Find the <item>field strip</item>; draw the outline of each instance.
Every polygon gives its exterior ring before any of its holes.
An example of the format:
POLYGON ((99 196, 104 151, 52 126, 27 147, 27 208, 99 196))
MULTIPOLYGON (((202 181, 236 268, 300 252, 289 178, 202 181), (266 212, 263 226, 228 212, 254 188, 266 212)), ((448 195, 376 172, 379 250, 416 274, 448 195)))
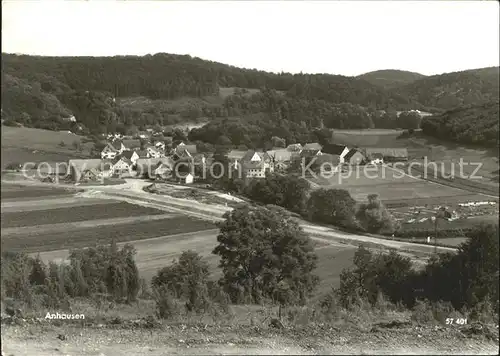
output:
POLYGON ((41 199, 49 201, 51 200, 55 200, 63 198, 72 198, 74 197, 74 193, 66 193, 68 194, 64 194, 36 195, 38 194, 18 197, 6 197, 2 196, 1 199, 2 202, 20 202, 36 200, 41 200, 41 199))
POLYGON ((445 184, 430 180, 419 177, 416 177, 399 170, 397 170, 389 166, 385 165, 384 164, 385 167, 390 169, 396 172, 404 174, 404 175, 419 181, 425 182, 436 185, 449 188, 453 188, 460 191, 468 192, 478 194, 486 197, 498 199, 498 196, 491 195, 463 188, 459 188, 454 186, 445 184))
POLYGON ((35 234, 51 232, 59 232, 89 228, 101 227, 104 226, 126 224, 131 224, 139 222, 150 221, 174 218, 178 215, 168 214, 163 214, 161 215, 151 215, 122 218, 100 219, 77 222, 63 223, 41 225, 35 226, 24 227, 6 228, 1 230, 2 238, 30 234, 35 234))
MULTIPOLYGON (((168 235, 148 239, 136 240, 125 242, 120 242, 116 244, 121 247, 127 244, 132 244, 137 250, 136 262, 138 262, 141 255, 141 251, 145 251, 150 250, 162 254, 168 251, 173 251, 172 246, 173 245, 172 240, 184 240, 195 237, 201 234, 206 238, 214 237, 214 242, 218 233, 219 229, 210 229, 201 231, 168 235)), ((33 256, 40 254, 42 260, 46 262, 51 261, 66 260, 69 254, 69 249, 62 249, 60 250, 56 250, 44 252, 38 252, 30 254, 33 256)))
POLYGON ((2 213, 31 211, 56 209, 65 207, 69 208, 73 206, 101 205, 104 204, 112 204, 117 202, 110 199, 91 199, 72 197, 57 199, 46 200, 48 199, 42 199, 22 201, 8 201, 6 202, 2 201, 1 206, 2 213))

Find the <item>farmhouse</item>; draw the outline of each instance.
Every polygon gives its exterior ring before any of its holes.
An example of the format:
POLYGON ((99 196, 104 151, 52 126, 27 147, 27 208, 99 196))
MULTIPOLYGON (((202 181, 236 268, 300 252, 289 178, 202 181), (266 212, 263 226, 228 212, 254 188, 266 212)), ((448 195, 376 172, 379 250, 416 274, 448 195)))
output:
POLYGON ((156 180, 163 180, 171 177, 174 167, 175 163, 170 158, 166 158, 159 161, 153 173, 156 180))
POLYGON ((319 156, 322 154, 321 150, 311 149, 303 149, 300 153, 300 157, 304 157, 306 158, 310 157, 319 156))
POLYGON ((339 156, 339 163, 344 163, 345 157, 348 153, 349 152, 349 148, 347 146, 343 145, 331 144, 327 144, 321 149, 322 153, 330 154, 339 156))
POLYGON ((294 152, 298 152, 302 151, 303 148, 301 144, 299 143, 294 143, 296 144, 292 144, 288 145, 286 149, 289 151, 294 152))
POLYGON ((253 150, 249 150, 244 156, 241 160, 241 165, 243 176, 247 178, 264 178, 266 175, 266 173, 274 171, 271 158, 266 152, 258 152, 253 150))
POLYGON ((314 157, 314 161, 311 166, 314 168, 321 169, 325 171, 326 172, 338 172, 340 169, 340 155, 330 154, 321 154, 323 155, 316 156, 314 157))
POLYGON ((94 181, 102 177, 102 175, 100 171, 95 168, 90 168, 92 169, 87 169, 83 172, 82 179, 84 181, 94 181))
POLYGON ((87 171, 93 169, 99 172, 101 172, 101 176, 109 176, 111 164, 109 161, 98 159, 74 159, 69 161, 69 175, 75 182, 79 182, 87 171))
POLYGON ((159 150, 164 151, 166 147, 165 143, 161 141, 156 141, 154 144, 155 147, 159 150))
POLYGON ((267 151, 267 153, 270 157, 275 171, 282 171, 280 172, 286 171, 294 157, 298 157, 300 152, 294 152, 287 149, 277 149, 273 150, 267 151))
POLYGON ((382 156, 382 162, 399 162, 408 160, 408 150, 405 148, 365 148, 363 151, 368 160, 373 160, 369 157, 374 157, 373 159, 377 159, 373 156, 376 155, 380 161, 380 156, 382 156))
POLYGON ((238 168, 238 164, 241 163, 241 159, 246 155, 247 151, 237 150, 231 150, 227 155, 227 157, 231 166, 232 166, 236 169, 238 168))
POLYGON ((107 144, 103 149, 101 152, 101 158, 104 159, 113 159, 119 154, 126 150, 126 149, 122 142, 118 141, 116 141, 112 143, 107 143, 107 144))
POLYGON ((155 158, 165 157, 164 156, 164 154, 159 150, 156 147, 152 146, 148 146, 147 145, 146 150, 150 157, 155 158))
POLYGON ((126 151, 125 151, 116 157, 115 158, 123 157, 131 161, 133 166, 135 164, 139 158, 139 155, 135 152, 137 151, 128 150, 126 151))
POLYGON ((131 160, 123 156, 120 156, 115 158, 112 162, 112 170, 114 175, 118 175, 129 174, 132 170, 132 164, 131 160))
POLYGON ((126 149, 127 150, 139 150, 141 146, 141 144, 140 140, 134 139, 127 139, 122 141, 124 146, 126 149))
POLYGON ((187 145, 181 142, 177 146, 174 151, 175 154, 180 158, 191 158, 197 153, 197 149, 196 145, 187 145))
POLYGON ((344 163, 346 164, 353 165, 358 165, 362 164, 365 160, 366 159, 364 154, 357 149, 351 149, 347 154, 344 159, 344 163))

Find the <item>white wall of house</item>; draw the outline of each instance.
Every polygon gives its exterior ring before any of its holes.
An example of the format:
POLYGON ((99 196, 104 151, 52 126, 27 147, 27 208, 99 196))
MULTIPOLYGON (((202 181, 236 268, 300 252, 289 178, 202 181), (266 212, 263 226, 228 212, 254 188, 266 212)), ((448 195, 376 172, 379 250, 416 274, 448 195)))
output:
POLYGON ((190 172, 184 179, 184 183, 187 184, 192 184, 194 180, 194 178, 192 174, 190 172))
POLYGON ((349 152, 350 151, 348 147, 344 147, 344 149, 341 153, 339 157, 339 163, 343 164, 344 162, 345 164, 345 159, 344 159, 345 157, 349 152))
POLYGON ((113 151, 106 147, 101 153, 101 158, 104 159, 112 159, 116 157, 117 153, 116 151, 113 151))
POLYGON ((381 158, 378 158, 370 160, 370 164, 374 165, 379 164, 383 164, 384 162, 385 161, 381 158))
POLYGON ((130 159, 133 164, 137 164, 136 163, 139 158, 138 154, 134 151, 130 159))
POLYGON ((122 160, 120 160, 113 166, 113 170, 115 174, 120 173, 132 171, 130 165, 122 160))

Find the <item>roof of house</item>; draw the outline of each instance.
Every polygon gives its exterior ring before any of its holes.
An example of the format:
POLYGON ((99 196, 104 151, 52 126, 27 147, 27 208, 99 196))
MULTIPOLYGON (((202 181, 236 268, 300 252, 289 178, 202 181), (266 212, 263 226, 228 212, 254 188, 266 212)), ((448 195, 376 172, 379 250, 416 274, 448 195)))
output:
POLYGON ((116 150, 120 150, 121 149, 122 141, 120 140, 116 140, 111 143, 112 147, 116 149, 116 150))
POLYGON ((316 164, 330 163, 334 164, 334 165, 339 163, 340 161, 340 155, 336 154, 322 154, 317 157, 315 161, 316 164))
POLYGON ((138 150, 136 151, 135 151, 139 157, 140 158, 147 158, 148 152, 145 150, 138 150))
POLYGON ((139 158, 136 163, 138 168, 145 169, 143 168, 157 167, 158 165, 163 163, 168 164, 174 164, 172 159, 169 157, 163 157, 161 158, 139 158))
POLYGON ((141 147, 141 143, 140 140, 136 139, 127 139, 122 141, 125 147, 130 149, 139 148, 141 147))
POLYGON ((197 153, 197 149, 196 145, 188 145, 182 144, 184 145, 179 145, 176 147, 176 151, 180 153, 183 151, 186 151, 191 154, 195 154, 197 153))
POLYGON ((114 165, 120 161, 120 160, 130 165, 132 164, 131 160, 127 158, 122 155, 119 155, 112 160, 112 164, 114 165))
POLYGON ((372 153, 374 154, 366 155, 371 159, 383 159, 384 155, 383 157, 383 154, 379 153, 372 153))
POLYGON ((75 171, 75 173, 80 174, 86 170, 92 169, 92 168, 100 170, 102 170, 106 167, 107 163, 109 166, 109 161, 98 159, 73 159, 68 161, 69 168, 75 171))
POLYGON ((364 156, 364 154, 357 149, 351 149, 347 154, 345 157, 345 160, 349 160, 357 153, 358 153, 364 156))
POLYGON ((103 151, 107 149, 112 151, 114 152, 116 152, 120 149, 115 148, 113 144, 109 142, 104 146, 103 151))
POLYGON ((302 146, 300 143, 294 143, 296 144, 291 144, 286 147, 287 150, 294 151, 298 151, 302 150, 303 147, 302 146))
POLYGON ((131 150, 127 150, 123 152, 117 157, 124 157, 130 160, 135 152, 136 151, 131 150))
POLYGON ((304 149, 300 152, 300 156, 303 157, 307 157, 316 156, 320 150, 316 149, 304 149))
POLYGON ((323 153, 339 155, 342 153, 347 146, 343 145, 333 144, 325 144, 327 145, 323 146, 322 151, 323 153))
POLYGON ((82 172, 84 173, 89 172, 93 174, 94 176, 98 176, 99 174, 99 170, 98 170, 95 168, 89 168, 91 169, 86 169, 82 172))
POLYGON ((371 157, 372 155, 377 153, 382 155, 384 157, 390 157, 407 158, 408 156, 408 152, 407 148, 364 148, 363 150, 365 154, 367 157, 371 157))
POLYGON ((248 151, 236 150, 231 150, 227 155, 228 159, 242 159, 245 155, 247 152, 248 151))
POLYGON ((298 152, 293 152, 286 149, 277 149, 279 150, 275 150, 267 151, 267 154, 276 162, 281 161, 281 162, 285 161, 289 161, 291 160, 293 156, 298 156, 298 152))
POLYGON ((271 157, 265 152, 261 152, 253 150, 248 150, 245 154, 241 159, 242 162, 251 162, 251 160, 255 153, 259 156, 261 160, 266 161, 270 161, 271 159, 271 157))
POLYGON ((318 143, 314 142, 316 143, 306 143, 303 147, 304 150, 321 150, 322 148, 322 146, 318 143))

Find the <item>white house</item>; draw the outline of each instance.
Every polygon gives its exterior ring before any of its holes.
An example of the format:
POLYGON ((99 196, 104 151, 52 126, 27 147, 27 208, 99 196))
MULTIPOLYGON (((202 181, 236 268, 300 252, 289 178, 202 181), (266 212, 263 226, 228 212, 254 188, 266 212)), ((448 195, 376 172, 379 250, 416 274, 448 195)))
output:
POLYGON ((156 149, 163 151, 164 151, 166 147, 164 142, 160 141, 156 141, 154 145, 156 149))
POLYGON ((140 157, 139 154, 135 151, 133 151, 127 150, 120 154, 120 157, 124 157, 131 161, 133 166, 134 165, 135 165, 137 161, 140 157))
POLYGON ((114 175, 117 175, 130 174, 132 170, 132 162, 128 159, 126 157, 120 156, 121 157, 116 157, 112 162, 112 170, 114 175))
POLYGON ((266 152, 260 152, 249 150, 241 160, 242 165, 243 173, 246 178, 264 178, 267 172, 274 172, 274 166, 271 158, 266 152))
POLYGON ((187 175, 181 178, 181 182, 184 184, 192 184, 194 180, 194 176, 190 173, 187 174, 187 175))
POLYGON ((115 148, 112 143, 109 143, 102 149, 101 154, 101 158, 104 159, 112 159, 116 157, 116 155, 120 153, 120 150, 115 148))
POLYGON ((331 144, 327 144, 322 148, 322 152, 327 154, 338 155, 339 157, 339 163, 342 164, 345 162, 345 158, 347 154, 348 154, 350 149, 347 146, 343 145, 331 144))
POLYGON ((150 146, 146 147, 146 150, 149 156, 149 157, 153 158, 157 158, 164 157, 164 153, 163 153, 155 147, 153 146, 150 146))

